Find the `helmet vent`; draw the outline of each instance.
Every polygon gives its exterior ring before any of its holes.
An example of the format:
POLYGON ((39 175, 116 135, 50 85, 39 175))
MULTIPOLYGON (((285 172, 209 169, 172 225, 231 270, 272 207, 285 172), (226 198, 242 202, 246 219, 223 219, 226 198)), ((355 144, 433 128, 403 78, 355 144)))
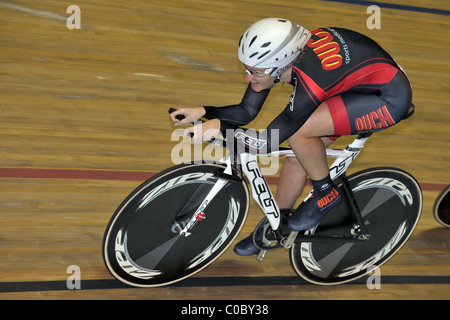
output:
POLYGON ((251 47, 254 42, 257 38, 257 36, 253 37, 253 38, 250 42, 248 47, 251 47))
POLYGON ((268 42, 264 43, 262 46, 261 44, 261 48, 265 48, 269 46, 271 43, 272 42, 268 42))
POLYGON ((258 56, 258 60, 259 60, 271 52, 271 50, 269 50, 267 51, 259 57, 258 56))
POLYGON ((252 58, 258 54, 258 52, 257 52, 253 53, 253 54, 248 57, 251 58, 252 58))

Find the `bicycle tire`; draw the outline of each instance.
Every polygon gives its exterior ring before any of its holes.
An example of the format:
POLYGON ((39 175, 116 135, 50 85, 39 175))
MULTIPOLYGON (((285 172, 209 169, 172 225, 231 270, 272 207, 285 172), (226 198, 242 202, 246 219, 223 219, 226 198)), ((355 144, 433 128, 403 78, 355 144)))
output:
MULTIPOLYGON (((371 235, 369 240, 342 243, 320 242, 306 242, 294 243, 290 250, 290 262, 296 273, 309 282, 321 285, 333 285, 345 283, 359 278, 371 272, 389 260, 405 243, 411 235, 419 219, 423 204, 423 197, 419 183, 408 172, 395 168, 381 167, 368 169, 354 174, 348 177, 349 182, 365 224, 371 235)), ((332 233, 339 236, 351 236, 351 229, 355 222, 349 209, 349 204, 343 201, 343 203, 331 211, 315 228, 308 230, 303 234, 328 235, 332 233)))
POLYGON ((177 216, 189 201, 194 202, 187 214, 189 218, 205 198, 198 197, 198 191, 212 187, 218 178, 214 176, 214 171, 224 169, 226 165, 207 163, 188 163, 169 168, 147 180, 138 187, 122 202, 113 215, 106 229, 103 241, 103 257, 107 268, 115 278, 129 285, 139 287, 155 287, 167 285, 180 281, 195 274, 209 265, 225 251, 238 234, 244 224, 249 208, 249 192, 246 182, 228 182, 225 186, 208 205, 205 211, 205 218, 198 222, 195 230, 187 237, 179 235, 174 227, 177 216))
POLYGON ((444 188, 436 199, 433 208, 433 214, 437 222, 439 222, 442 226, 449 227, 450 227, 450 184, 444 188))

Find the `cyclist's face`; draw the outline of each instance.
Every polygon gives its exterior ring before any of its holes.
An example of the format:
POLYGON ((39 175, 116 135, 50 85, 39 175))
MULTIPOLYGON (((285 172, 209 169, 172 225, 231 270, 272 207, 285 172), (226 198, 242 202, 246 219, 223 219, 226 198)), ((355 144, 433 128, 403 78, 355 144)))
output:
POLYGON ((245 69, 245 81, 250 82, 252 88, 255 92, 259 92, 263 90, 271 88, 274 84, 274 82, 275 78, 270 76, 270 73, 268 74, 265 73, 267 69, 256 68, 252 68, 244 65, 245 69))

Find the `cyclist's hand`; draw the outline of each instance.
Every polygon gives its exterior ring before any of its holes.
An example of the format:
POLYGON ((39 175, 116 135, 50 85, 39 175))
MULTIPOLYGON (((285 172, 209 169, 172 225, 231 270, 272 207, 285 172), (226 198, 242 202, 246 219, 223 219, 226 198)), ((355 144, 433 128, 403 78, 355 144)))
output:
POLYGON ((180 108, 170 114, 170 116, 175 126, 180 126, 187 125, 193 123, 198 120, 203 116, 204 116, 206 112, 204 108, 202 107, 197 107, 193 108, 180 108), (181 119, 182 120, 177 119, 177 116, 181 116, 185 117, 181 119))
POLYGON ((191 144, 197 144, 202 143, 208 141, 217 136, 220 132, 220 120, 216 119, 211 119, 213 120, 206 121, 187 128, 185 131, 186 135, 191 137, 191 144), (193 135, 190 134, 193 133, 193 135))

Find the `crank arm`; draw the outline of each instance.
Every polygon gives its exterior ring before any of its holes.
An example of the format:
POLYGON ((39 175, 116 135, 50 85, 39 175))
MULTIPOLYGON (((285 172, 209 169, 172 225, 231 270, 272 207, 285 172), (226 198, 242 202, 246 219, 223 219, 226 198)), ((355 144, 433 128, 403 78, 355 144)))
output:
POLYGON ((292 245, 295 241, 297 237, 298 233, 298 231, 291 231, 288 237, 283 244, 284 248, 289 249, 293 246, 292 245))

